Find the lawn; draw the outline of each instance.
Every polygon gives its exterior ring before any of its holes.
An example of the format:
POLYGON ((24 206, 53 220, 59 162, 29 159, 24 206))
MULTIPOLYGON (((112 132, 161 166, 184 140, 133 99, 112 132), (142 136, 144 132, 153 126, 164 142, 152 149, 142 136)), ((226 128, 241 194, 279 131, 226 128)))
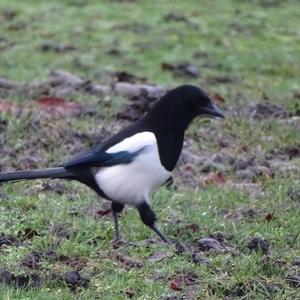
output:
POLYGON ((150 97, 140 94, 132 98, 112 87, 126 81, 134 87, 141 84, 170 89, 182 84, 196 84, 211 94, 226 114, 225 120, 196 119, 188 130, 183 153, 170 186, 163 186, 152 195, 152 206, 158 217, 158 226, 175 243, 171 247, 161 243, 141 221, 135 209, 128 207, 119 219, 124 245, 113 245, 113 221, 108 205, 92 191, 77 182, 40 180, 0 185, 0 299, 279 299, 298 299, 300 291, 300 10, 298 0, 238 0, 202 1, 90 0, 36 1, 1 0, 0 5, 0 171, 54 166, 124 127, 149 108, 150 97), (74 76, 69 83, 53 82, 57 70, 65 70, 64 76, 74 76), (109 92, 96 92, 88 87, 106 87, 109 92), (62 109, 48 107, 54 99, 62 109))

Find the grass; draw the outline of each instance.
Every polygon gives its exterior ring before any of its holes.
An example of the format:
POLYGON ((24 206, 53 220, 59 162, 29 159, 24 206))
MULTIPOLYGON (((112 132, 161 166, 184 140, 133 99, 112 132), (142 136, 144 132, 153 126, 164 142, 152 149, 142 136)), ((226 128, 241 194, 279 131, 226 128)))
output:
MULTIPOLYGON (((0 249, 0 265, 17 274, 38 274, 42 279, 41 287, 25 289, 1 284, 0 299, 107 299, 126 299, 131 290, 134 299, 166 299, 170 297, 201 299, 243 298, 248 299, 296 299, 300 289, 292 287, 285 278, 291 274, 299 277, 299 268, 293 264, 300 256, 300 239, 299 198, 290 196, 290 191, 299 192, 299 157, 291 161, 297 171, 276 173, 274 177, 262 176, 255 178, 255 184, 259 185, 261 193, 246 192, 226 184, 193 188, 185 186, 163 187, 153 195, 153 207, 159 217, 159 225, 170 238, 193 246, 201 238, 220 231, 239 255, 230 252, 217 255, 205 252, 198 254, 209 259, 209 264, 194 264, 189 254, 177 255, 172 248, 159 244, 147 244, 146 240, 153 235, 140 221, 136 210, 129 208, 121 219, 121 229, 124 238, 134 244, 116 250, 112 248, 113 224, 110 216, 94 218, 93 212, 101 205, 96 195, 85 187, 72 181, 64 183, 62 194, 54 187, 62 183, 54 181, 48 191, 44 181, 39 181, 2 185, 0 191, 0 232, 18 238, 19 242, 0 249), (67 264, 61 260, 41 259, 38 269, 31 269, 21 264, 31 251, 51 251, 77 261, 84 260, 83 267, 67 264), (81 275, 90 279, 88 288, 79 288, 73 291, 62 281, 57 283, 53 278, 53 273, 62 274, 80 268, 81 275), (267 258, 261 253, 249 252, 246 245, 253 236, 269 240, 271 250, 267 258), (176 274, 195 273, 199 282, 194 285, 184 285, 180 292, 169 288, 176 274), (255 216, 239 220, 225 219, 224 214, 240 207, 252 208, 256 212, 255 216), (142 266, 129 267, 115 258, 117 252, 142 262, 142 266), (25 228, 35 229, 38 235, 30 239, 21 238, 25 228), (158 252, 164 253, 165 259, 152 263, 148 258, 158 252), (194 232, 186 228, 193 223, 200 227, 194 232), (275 217, 268 223, 264 217, 271 213, 275 217)), ((265 98, 294 114, 300 99, 295 96, 300 89, 298 64, 300 48, 300 38, 298 1, 243 0, 201 1, 160 1, 156 4, 148 1, 84 1, 76 0, 54 1, 29 1, 3 0, 0 4, 0 77, 25 82, 47 79, 53 69, 63 69, 100 83, 107 83, 106 71, 126 71, 147 78, 147 82, 173 87, 183 83, 197 83, 212 92, 218 93, 226 99, 224 106, 229 116, 224 122, 204 122, 197 119, 188 131, 188 138, 193 140, 194 153, 209 151, 209 157, 224 150, 218 143, 218 138, 231 141, 224 151, 238 157, 251 156, 262 162, 271 151, 299 146, 299 120, 271 118, 254 121, 245 114, 241 117, 233 117, 230 113, 255 102, 263 102, 265 98), (190 62, 200 69, 199 78, 177 77, 161 69, 161 62, 190 62), (75 50, 58 53, 54 51, 40 51, 44 43, 71 45, 75 50), (232 79, 228 84, 212 80, 221 76, 232 79), (110 50, 119 50, 121 55, 111 55, 110 50)), ((77 118, 43 119, 33 114, 23 114, 17 119, 14 114, 0 114, 0 120, 7 121, 7 127, 0 133, 0 164, 9 169, 15 169, 25 156, 34 155, 36 168, 55 165, 68 158, 70 152, 89 146, 90 139, 74 137, 75 133, 91 136, 101 133, 116 120, 115 115, 126 99, 110 97, 104 99, 76 92, 71 96, 77 101, 91 104, 98 113, 94 116, 81 116, 77 118)), ((29 99, 18 93, 7 94, 10 99, 27 105, 29 99)), ((226 176, 235 182, 239 179, 232 169, 226 176)))

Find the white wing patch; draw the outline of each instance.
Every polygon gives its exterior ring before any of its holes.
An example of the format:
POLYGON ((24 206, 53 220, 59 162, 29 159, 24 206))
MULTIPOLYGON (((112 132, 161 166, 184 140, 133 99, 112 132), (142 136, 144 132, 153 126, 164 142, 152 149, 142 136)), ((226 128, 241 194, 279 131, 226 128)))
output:
POLYGON ((132 162, 128 164, 123 164, 110 167, 101 168, 96 174, 96 180, 99 186, 109 198, 120 203, 136 205, 143 201, 148 201, 149 193, 167 180, 170 174, 161 164, 159 156, 157 142, 154 133, 150 132, 142 132, 125 139, 107 150, 108 153, 112 153, 122 151, 134 152, 144 148, 132 162))
POLYGON ((142 132, 125 139, 119 143, 109 148, 106 152, 109 153, 113 153, 123 151, 134 152, 139 150, 146 146, 152 146, 156 145, 156 140, 155 135, 151 132, 142 132))

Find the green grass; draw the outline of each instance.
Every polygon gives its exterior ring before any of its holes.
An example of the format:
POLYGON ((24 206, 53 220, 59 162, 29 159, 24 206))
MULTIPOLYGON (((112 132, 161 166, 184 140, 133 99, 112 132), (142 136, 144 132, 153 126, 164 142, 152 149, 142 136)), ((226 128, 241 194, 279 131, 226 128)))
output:
MULTIPOLYGON (((193 142, 192 148, 195 153, 209 152, 209 157, 223 150, 218 143, 218 138, 231 141, 224 151, 238 157, 253 156, 260 160, 274 150, 299 146, 299 120, 276 119, 253 120, 246 115, 232 118, 229 113, 255 102, 261 102, 264 98, 294 113, 299 99, 294 94, 300 91, 299 76, 300 31, 299 24, 300 13, 298 1, 243 0, 201 1, 160 1, 156 3, 149 1, 86 1, 76 0, 54 1, 29 1, 3 0, 0 4, 0 39, 0 77, 25 82, 47 79, 53 69, 63 69, 83 77, 106 85, 107 81, 102 75, 108 71, 126 71, 147 78, 147 82, 173 87, 183 83, 199 84, 207 90, 225 96, 224 110, 229 112, 227 120, 207 123, 197 119, 186 134, 193 142), (186 61, 195 64, 200 70, 200 78, 175 77, 169 72, 161 70, 161 62, 177 63, 186 61), (43 43, 72 45, 75 49, 62 53, 40 51, 43 43), (186 17, 188 21, 165 21, 165 16, 171 13, 186 17), (219 76, 234 78, 231 83, 215 83, 210 80, 219 76), (109 55, 110 49, 118 49, 122 55, 109 55)), ((154 235, 140 221, 136 210, 129 208, 121 219, 121 230, 124 238, 134 244, 117 250, 112 248, 113 226, 112 217, 96 218, 89 213, 102 204, 94 193, 78 183, 64 182, 64 195, 44 188, 44 180, 0 185, 0 233, 17 237, 24 228, 33 228, 40 235, 11 246, 0 248, 0 265, 17 274, 38 273, 43 281, 39 288, 21 289, 1 284, 0 299, 126 299, 125 289, 131 289, 134 293, 133 299, 165 299, 169 296, 187 297, 193 293, 196 299, 221 299, 225 297, 251 299, 296 299, 300 290, 290 286, 285 279, 286 275, 300 273, 293 261, 300 257, 300 228, 299 199, 288 196, 290 190, 299 191, 299 171, 257 177, 255 182, 261 187, 261 193, 256 194, 225 185, 213 185, 203 188, 178 187, 162 188, 153 195, 152 205, 159 218, 159 226, 171 239, 195 246, 198 239, 220 231, 239 255, 199 253, 210 260, 210 264, 193 264, 189 254, 177 255, 173 248, 158 244, 146 245, 146 240, 154 235), (90 279, 89 287, 71 291, 63 282, 57 283, 51 277, 53 272, 60 274, 75 269, 61 261, 42 259, 37 270, 28 269, 21 263, 32 250, 43 252, 53 250, 59 255, 66 255, 73 259, 83 258, 87 261, 81 269, 81 274, 90 279), (267 239, 270 244, 270 263, 265 263, 262 253, 248 253, 246 245, 253 236, 267 239), (193 272, 198 276, 199 284, 184 287, 182 291, 173 291, 169 285, 176 274, 193 272), (253 208, 257 213, 254 217, 237 221, 224 218, 226 212, 241 207, 253 208), (127 268, 116 259, 116 253, 122 253, 143 263, 141 267, 127 268), (148 256, 161 251, 169 254, 163 261, 149 262, 148 256), (195 233, 186 228, 192 223, 200 227, 195 233), (269 291, 266 285, 281 285, 278 290, 269 291), (274 220, 267 222, 264 216, 273 212, 274 220), (239 288, 245 295, 239 295, 239 288)), ((125 99, 111 96, 105 99, 76 92, 71 98, 95 107, 97 114, 93 116, 83 115, 77 118, 44 119, 28 112, 18 116, 1 113, 0 118, 9 124, 0 134, 0 169, 15 169, 25 156, 34 156, 36 168, 56 165, 69 157, 69 153, 90 146, 90 136, 110 134, 110 124, 116 121, 115 115, 125 103, 125 99), (84 137, 74 137, 75 133, 81 133, 84 137)), ((8 93, 5 97, 26 105, 32 98, 18 93, 8 93)), ((238 181, 234 170, 225 175, 228 180, 238 181)), ((290 162, 299 170, 299 157, 290 162)))

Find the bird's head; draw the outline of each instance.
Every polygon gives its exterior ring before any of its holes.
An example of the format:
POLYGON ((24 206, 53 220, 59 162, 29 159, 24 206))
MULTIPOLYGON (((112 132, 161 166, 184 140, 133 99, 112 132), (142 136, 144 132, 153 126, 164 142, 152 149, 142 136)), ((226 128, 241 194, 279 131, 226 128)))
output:
POLYGON ((224 114, 204 91, 198 87, 190 85, 183 85, 167 92, 165 96, 160 99, 148 115, 152 119, 159 125, 170 127, 176 127, 186 129, 190 122, 197 116, 212 116, 224 118, 224 114))

